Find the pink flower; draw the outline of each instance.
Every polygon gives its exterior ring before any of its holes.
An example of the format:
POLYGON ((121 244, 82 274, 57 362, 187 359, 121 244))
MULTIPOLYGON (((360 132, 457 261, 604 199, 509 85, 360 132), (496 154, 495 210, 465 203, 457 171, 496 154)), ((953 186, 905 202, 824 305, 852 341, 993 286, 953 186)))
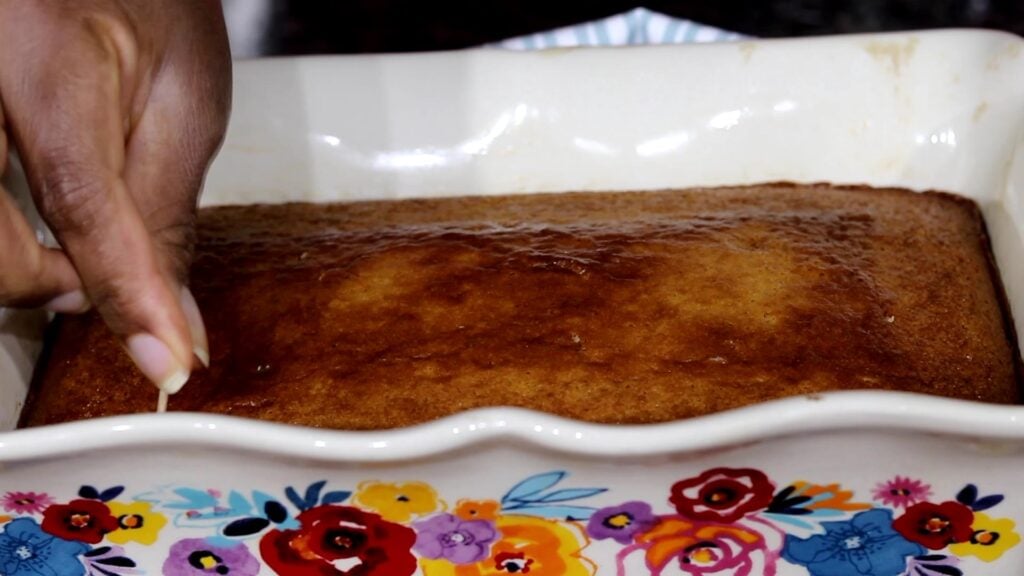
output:
POLYGON ((906 508, 926 500, 931 496, 931 486, 921 481, 899 476, 895 476, 892 480, 877 485, 873 494, 874 499, 895 508, 906 508))
POLYGON ((5 511, 17 514, 35 514, 40 513, 48 506, 54 503, 53 499, 45 493, 25 492, 18 492, 12 491, 5 494, 2 499, 2 504, 5 511))

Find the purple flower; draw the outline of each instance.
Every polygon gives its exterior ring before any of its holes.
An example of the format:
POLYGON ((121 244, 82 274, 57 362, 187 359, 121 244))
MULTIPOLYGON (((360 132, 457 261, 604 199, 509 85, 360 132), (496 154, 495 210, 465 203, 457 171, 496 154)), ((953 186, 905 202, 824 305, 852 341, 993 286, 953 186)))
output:
POLYGON ((260 564, 243 543, 236 544, 210 539, 197 538, 180 540, 171 546, 169 556, 163 565, 163 575, 168 576, 210 576, 214 575, 247 576, 254 576, 260 571, 260 564))
POLYGON ((486 520, 465 520, 451 514, 443 513, 414 523, 413 527, 418 535, 414 549, 421 556, 431 559, 446 559, 455 564, 471 564, 488 558, 490 545, 497 537, 498 533, 493 522, 486 520))
POLYGON ((606 539, 611 538, 624 545, 631 543, 635 535, 646 531, 657 523, 657 519, 653 514, 650 504, 639 501, 631 501, 616 506, 608 507, 596 511, 591 517, 587 526, 587 531, 594 539, 606 539))

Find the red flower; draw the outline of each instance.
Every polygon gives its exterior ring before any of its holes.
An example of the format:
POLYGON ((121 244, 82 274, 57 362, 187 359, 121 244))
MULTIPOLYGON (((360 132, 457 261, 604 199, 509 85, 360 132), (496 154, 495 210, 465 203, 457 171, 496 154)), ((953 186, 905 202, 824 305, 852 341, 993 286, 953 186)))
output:
POLYGON ((904 514, 893 522, 893 528, 908 540, 918 543, 932 550, 940 550, 950 544, 969 541, 973 534, 972 525, 975 515, 969 507, 957 502, 947 502, 940 504, 925 502, 908 507, 904 514))
POLYGON ((774 487, 765 474, 757 470, 746 469, 716 468, 707 471, 697 477, 678 482, 672 486, 670 500, 680 515, 693 520, 713 521, 726 523, 736 521, 751 512, 767 508, 772 500, 774 487))
POLYGON ((302 526, 299 530, 272 530, 261 539, 260 552, 267 564, 277 573, 292 576, 332 576, 337 575, 360 576, 375 574, 406 576, 413 574, 417 567, 417 562, 411 551, 416 539, 414 531, 410 528, 383 520, 379 515, 365 512, 353 507, 326 505, 307 510, 297 517, 302 526))
POLYGON ((65 505, 53 505, 47 508, 43 514, 42 530, 52 535, 63 539, 95 544, 100 543, 106 534, 119 528, 118 521, 111 513, 106 504, 95 500, 77 499, 65 505))

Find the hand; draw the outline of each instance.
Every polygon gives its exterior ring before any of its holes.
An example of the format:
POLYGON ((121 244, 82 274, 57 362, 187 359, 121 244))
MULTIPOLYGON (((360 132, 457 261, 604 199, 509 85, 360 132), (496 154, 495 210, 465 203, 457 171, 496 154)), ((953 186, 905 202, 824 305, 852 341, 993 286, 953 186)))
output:
POLYGON ((195 359, 207 364, 209 356, 203 322, 190 292, 184 287, 193 239, 196 205, 209 162, 222 142, 230 106, 231 62, 220 2, 209 0, 0 0, 0 175, 10 146, 16 147, 27 174, 35 204, 63 249, 43 248, 10 197, 0 189, 0 306, 43 306, 58 312, 81 312, 93 304, 125 346, 140 370, 162 389, 173 394, 187 381, 195 359))

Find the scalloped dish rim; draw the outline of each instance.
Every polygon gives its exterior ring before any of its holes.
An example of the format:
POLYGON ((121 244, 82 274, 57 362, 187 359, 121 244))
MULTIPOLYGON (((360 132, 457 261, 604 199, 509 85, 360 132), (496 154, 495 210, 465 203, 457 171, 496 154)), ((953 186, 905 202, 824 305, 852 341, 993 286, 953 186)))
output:
POLYGON ((998 441, 1024 441, 1024 406, 991 404, 892 391, 842 391, 780 399, 690 419, 639 425, 595 424, 521 408, 499 407, 469 410, 415 426, 377 431, 349 431, 308 427, 215 414, 184 412, 124 415, 12 431, 0 434, 0 460, 8 462, 67 456, 80 451, 170 444, 222 448, 332 462, 393 462, 448 453, 491 440, 512 441, 574 455, 630 458, 711 449, 812 432, 847 430, 886 430, 998 441))

